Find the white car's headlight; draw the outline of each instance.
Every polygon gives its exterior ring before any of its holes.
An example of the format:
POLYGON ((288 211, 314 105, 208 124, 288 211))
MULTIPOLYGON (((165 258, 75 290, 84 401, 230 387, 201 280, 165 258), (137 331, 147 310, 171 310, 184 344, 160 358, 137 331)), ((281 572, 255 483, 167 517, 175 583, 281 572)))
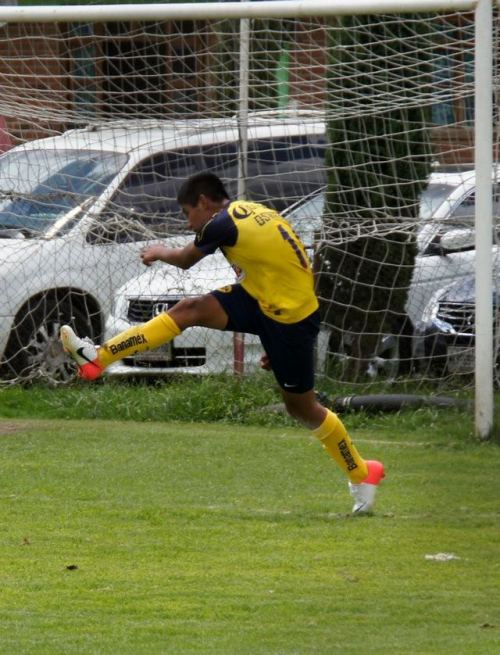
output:
POLYGON ((421 316, 420 322, 424 325, 428 324, 432 322, 436 319, 438 311, 439 303, 439 298, 442 293, 442 289, 438 292, 433 294, 424 309, 421 316))
POLYGON ((124 295, 116 295, 113 302, 111 310, 111 314, 116 318, 126 318, 128 305, 128 298, 124 295))

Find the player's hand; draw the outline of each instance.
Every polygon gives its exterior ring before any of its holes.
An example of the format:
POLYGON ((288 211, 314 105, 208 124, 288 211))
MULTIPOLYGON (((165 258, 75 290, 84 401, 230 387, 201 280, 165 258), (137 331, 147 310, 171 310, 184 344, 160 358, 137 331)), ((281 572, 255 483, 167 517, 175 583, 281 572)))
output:
POLYGON ((157 244, 153 244, 155 245, 148 246, 141 250, 140 255, 143 265, 149 266, 156 261, 160 260, 162 254, 164 250, 164 246, 157 244))
POLYGON ((266 354, 265 354, 261 356, 260 361, 260 366, 263 370, 270 371, 271 367, 268 355, 266 354))

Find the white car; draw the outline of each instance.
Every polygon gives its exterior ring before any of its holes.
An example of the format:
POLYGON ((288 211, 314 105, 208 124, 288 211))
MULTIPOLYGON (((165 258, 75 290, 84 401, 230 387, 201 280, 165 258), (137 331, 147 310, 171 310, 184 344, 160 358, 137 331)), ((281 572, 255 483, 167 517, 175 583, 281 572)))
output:
MULTIPOLYGON (((421 198, 420 218, 422 222, 417 234, 418 251, 406 308, 413 325, 417 325, 428 302, 434 292, 454 280, 470 275, 474 265, 475 252, 470 241, 470 231, 474 213, 475 171, 432 173, 429 183, 421 198)), ((108 338, 134 324, 142 322, 169 307, 181 297, 206 293, 218 286, 234 282, 234 274, 221 254, 206 257, 189 271, 179 271, 169 266, 147 272, 126 284, 118 293, 113 311, 106 324, 106 334, 108 338)), ((178 372, 200 373, 231 370, 234 363, 233 336, 201 328, 190 328, 163 351, 129 358, 110 367, 109 375, 157 375, 178 372)), ((312 253, 316 242, 325 238, 323 221, 324 191, 319 191, 291 206, 284 214, 312 253)), ((399 339, 392 335, 383 335, 369 370, 370 375, 394 375, 399 365, 399 339)), ((245 365, 247 371, 256 366, 261 352, 258 342, 253 336, 245 335, 245 365)), ((320 370, 325 366, 328 347, 328 332, 323 328, 318 344, 317 363, 320 370)))
MULTIPOLYGON (((31 378, 41 376, 54 382, 67 380, 73 373, 71 364, 62 351, 58 339, 60 324, 71 323, 76 331, 98 341, 102 339, 105 320, 116 292, 123 284, 143 270, 139 255, 141 248, 152 241, 174 239, 186 230, 175 199, 177 188, 184 179, 193 173, 208 169, 220 174, 234 195, 238 176, 239 133, 236 119, 213 120, 125 121, 68 131, 62 135, 23 144, 12 149, 0 157, 0 377, 31 378)), ((250 115, 248 135, 248 194, 254 200, 265 199, 279 209, 324 184, 325 127, 321 116, 314 113, 271 114, 258 112, 250 115)))

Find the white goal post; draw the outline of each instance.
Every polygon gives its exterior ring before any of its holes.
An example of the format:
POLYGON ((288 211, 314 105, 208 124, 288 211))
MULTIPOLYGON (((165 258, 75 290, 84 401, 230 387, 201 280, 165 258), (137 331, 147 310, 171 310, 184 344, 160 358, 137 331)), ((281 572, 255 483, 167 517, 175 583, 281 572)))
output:
MULTIPOLYGON (((390 342, 387 325, 393 325, 397 311, 390 306, 361 304, 375 285, 390 299, 400 285, 409 296, 422 292, 414 270, 444 255, 430 246, 441 238, 444 224, 474 231, 474 264, 467 255, 471 246, 457 248, 447 263, 463 260, 475 276, 473 353, 477 436, 487 439, 493 428, 493 383, 497 357, 494 324, 495 256, 492 250, 495 138, 493 121, 496 116, 498 44, 494 42, 494 14, 499 3, 492 0, 266 0, 262 2, 214 2, 139 4, 0 6, 0 88, 0 116, 5 133, 18 148, 33 148, 28 159, 14 149, 18 170, 48 145, 24 146, 41 137, 54 139, 54 153, 66 142, 95 148, 100 129, 108 140, 104 151, 127 119, 148 117, 151 132, 168 130, 177 157, 192 157, 194 144, 214 149, 214 167, 238 143, 231 165, 237 168, 235 193, 246 194, 246 180, 265 180, 268 197, 261 191, 260 199, 276 202, 285 195, 277 170, 295 189, 284 204, 291 205, 315 190, 284 153, 284 142, 296 153, 305 148, 327 151, 325 163, 311 163, 306 174, 321 170, 326 191, 322 226, 314 225, 315 263, 328 335, 323 335, 322 352, 337 355, 322 359, 323 375, 335 380, 339 367, 356 360, 356 373, 368 371, 370 380, 388 364, 379 344, 390 342), (453 183, 443 176, 454 167, 456 199, 462 186, 465 202, 444 215, 425 251, 413 253, 411 262, 401 260, 401 278, 389 253, 380 254, 384 239, 394 244, 415 238, 420 248, 420 222, 412 182, 425 186, 421 167, 427 164, 442 192, 453 183), (370 262, 371 269, 355 268, 361 292, 344 273, 355 260, 370 262), (328 311, 329 289, 338 289, 336 312, 328 311), (474 224, 467 217, 458 212, 473 201, 474 224), (362 280, 377 262, 382 266, 374 280, 362 280), (394 289, 383 286, 393 270, 394 289), (375 330, 369 319, 378 316, 380 329, 375 330), (253 175, 245 169, 250 159, 256 167, 253 175), (464 170, 473 170, 473 183, 463 174, 464 170), (424 109, 431 123, 417 117, 424 109), (335 269, 339 257, 348 263, 335 269), (324 122, 326 141, 319 139, 324 122), (262 131, 269 122, 269 138, 262 131)), ((23 366, 33 372, 26 353, 53 347, 37 331, 40 326, 26 326, 26 314, 47 318, 46 304, 54 302, 72 316, 84 312, 74 293, 62 298, 58 283, 29 297, 29 273, 21 271, 24 305, 0 311, 13 322, 4 339, 0 359, 17 377, 23 366)), ((117 173, 115 187, 104 190, 104 173, 72 206, 68 190, 49 234, 68 239, 81 215, 89 222, 133 184, 117 173)), ((20 213, 51 203, 55 190, 40 182, 18 187, 2 178, 0 185, 8 238, 14 242, 11 204, 18 203, 20 213)), ((456 341, 437 357, 424 329, 419 337, 401 333, 409 344, 409 374, 415 384, 416 343, 431 368, 464 346, 456 341)), ((445 286, 431 289, 426 281, 426 307, 409 314, 412 322, 422 321, 445 296, 445 286)), ((459 389, 467 384, 466 372, 448 359, 441 377, 459 389)), ((122 151, 139 168, 140 137, 122 136, 122 151)), ((29 223, 23 235, 30 260, 42 256, 42 248, 29 243, 35 224, 29 223)), ((108 283, 114 293, 138 272, 124 272, 119 282, 108 283)), ((118 172, 117 155, 98 166, 118 172)), ((125 260, 116 242, 106 252, 116 251, 114 266, 125 260)), ((470 278, 471 271, 456 264, 453 275, 470 278)), ((436 374, 426 367, 421 379, 436 384, 436 374)), ((51 274, 54 279, 71 278, 70 269, 51 274)), ((85 242, 102 246, 102 235, 87 237, 85 242)), ((159 162, 161 152, 150 149, 150 161, 159 162)), ((75 281, 72 288, 90 301, 75 281)), ((395 386, 401 371, 388 377, 395 386)), ((14 284, 9 277, 4 297, 14 284)), ((450 338, 445 330, 438 344, 450 338)), ((402 360, 400 338, 397 359, 402 360)))
POLYGON ((94 21, 131 20, 156 20, 269 18, 292 18, 324 16, 360 15, 371 14, 452 11, 466 11, 473 10, 481 0, 311 0, 265 0, 257 3, 252 1, 232 2, 213 2, 157 4, 79 5, 72 5, 13 7, 8 6, 0 8, 0 19, 9 22, 62 22, 79 20, 94 21))

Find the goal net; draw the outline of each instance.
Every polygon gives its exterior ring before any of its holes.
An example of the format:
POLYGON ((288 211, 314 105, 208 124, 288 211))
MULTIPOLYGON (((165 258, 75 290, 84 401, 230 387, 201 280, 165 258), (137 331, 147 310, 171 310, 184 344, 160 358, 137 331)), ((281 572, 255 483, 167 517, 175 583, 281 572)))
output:
MULTIPOLYGON (((38 22, 13 17, 0 26, 0 169, 0 332, 1 380, 9 382, 30 379, 65 381, 74 373, 56 338, 64 322, 98 341, 173 306, 181 297, 202 293, 235 280, 223 257, 208 258, 188 272, 157 266, 145 270, 140 261, 139 251, 150 242, 185 243, 189 237, 175 201, 178 186, 188 175, 207 168, 222 176, 232 194, 266 203, 284 213, 305 243, 314 265, 323 323, 316 357, 321 380, 343 381, 375 390, 389 383, 395 391, 432 384, 434 389, 460 389, 473 383, 475 330, 474 311, 474 15, 465 11, 398 15, 223 18, 200 16, 200 2, 190 17, 163 19, 115 14, 112 20, 79 18, 38 22)), ((128 359, 110 371, 110 375, 163 375, 173 372, 212 372, 257 369, 261 346, 251 336, 240 337, 193 328, 161 350, 128 359)))

